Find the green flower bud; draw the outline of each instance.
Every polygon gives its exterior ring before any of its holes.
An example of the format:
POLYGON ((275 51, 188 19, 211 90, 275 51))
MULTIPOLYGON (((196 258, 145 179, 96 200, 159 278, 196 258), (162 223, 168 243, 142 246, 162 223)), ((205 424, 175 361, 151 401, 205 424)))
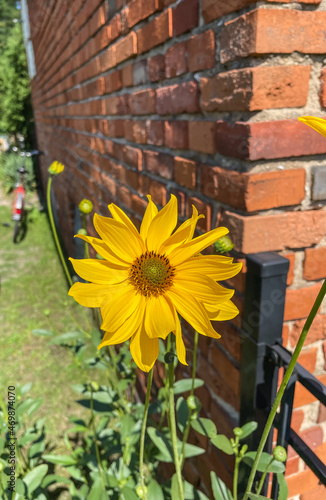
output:
POLYGON ((140 484, 138 487, 137 485, 136 492, 137 496, 142 499, 145 497, 144 490, 147 496, 147 491, 148 491, 146 486, 142 487, 140 484))
POLYGON ((240 437, 241 437, 241 436, 243 432, 241 428, 237 427, 233 429, 233 432, 235 436, 240 437))
POLYGON ((169 351, 165 353, 164 357, 164 361, 166 364, 170 364, 174 363, 175 355, 172 351, 169 351))
POLYGON ((247 451, 248 447, 248 445, 246 444, 244 445, 243 445, 240 451, 240 456, 243 457, 247 451))
POLYGON ((87 214, 91 213, 93 209, 93 205, 91 201, 87 199, 83 199, 79 204, 79 209, 83 214, 87 214))
POLYGON ((49 316, 51 311, 49 310, 51 309, 45 309, 44 311, 43 309, 43 313, 45 316, 49 316))
POLYGON ((287 454, 285 448, 281 446, 276 446, 273 450, 273 458, 278 461, 281 462, 285 462, 287 459, 287 454))
POLYGON ((78 234, 81 234, 87 236, 87 232, 84 228, 80 228, 78 231, 78 234))
POLYGON ((93 381, 91 382, 90 383, 91 389, 94 393, 95 392, 99 391, 100 386, 99 385, 97 382, 93 381))
POLYGON ((224 236, 220 238, 213 244, 213 245, 216 252, 221 253, 226 253, 232 250, 234 246, 234 245, 231 240, 228 236, 224 236))
POLYGON ((197 412, 197 414, 200 410, 202 406, 199 400, 196 396, 192 395, 189 395, 187 399, 187 405, 189 409, 197 412))

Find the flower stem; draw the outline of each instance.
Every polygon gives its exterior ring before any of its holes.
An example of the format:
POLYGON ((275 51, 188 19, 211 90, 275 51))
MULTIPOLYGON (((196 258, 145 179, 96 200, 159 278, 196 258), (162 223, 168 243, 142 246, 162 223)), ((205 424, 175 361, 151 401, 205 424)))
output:
POLYGON ((256 491, 256 494, 259 495, 262 488, 267 474, 268 468, 270 466, 274 459, 274 457, 271 457, 271 459, 269 463, 268 463, 262 476, 256 491))
POLYGON ((147 421, 149 402, 153 376, 153 367, 149 372, 148 376, 147 387, 145 402, 144 413, 141 432, 140 441, 140 455, 139 459, 140 477, 141 484, 143 495, 143 500, 147 500, 147 494, 145 486, 144 467, 144 451, 145 437, 147 421))
POLYGON ((234 474, 233 477, 233 500, 237 500, 238 482, 239 465, 240 465, 241 460, 242 459, 237 456, 235 460, 234 474))
MULTIPOLYGON (((90 258, 88 244, 85 240, 84 245, 84 255, 85 259, 89 259, 90 258)), ((82 222, 83 228, 86 232, 87 231, 86 216, 83 212, 82 215, 82 222)))
POLYGON ((94 442, 97 460, 99 472, 103 490, 105 493, 106 489, 103 474, 102 464, 97 440, 97 436, 95 424, 94 419, 94 415, 93 390, 91 385, 91 398, 90 402, 91 410, 91 419, 90 421, 93 432, 94 438, 94 442))
MULTIPOLYGON (((197 357, 198 343, 198 339, 199 335, 197 331, 195 331, 194 342, 193 354, 192 373, 192 383, 191 387, 190 396, 194 396, 194 389, 196 373, 197 365, 197 357)), ((185 446, 187 442, 190 430, 191 424, 191 415, 190 413, 189 417, 184 433, 182 445, 182 449, 180 458, 181 470, 183 467, 185 458, 184 456, 185 450, 185 446)))
POLYGON ((177 477, 178 486, 179 494, 179 499, 184 500, 182 479, 181 468, 181 463, 179 457, 177 446, 177 437, 175 416, 174 401, 174 364, 172 361, 169 365, 169 406, 170 426, 174 459, 175 466, 177 477))
POLYGON ((247 499, 252 487, 258 464, 264 447, 274 420, 278 407, 281 401, 287 385, 294 370, 298 358, 312 323, 316 315, 326 293, 326 280, 325 280, 319 292, 312 308, 305 323, 290 362, 286 371, 282 382, 278 391, 274 402, 266 423, 258 448, 256 456, 251 471, 243 500, 247 499))
POLYGON ((47 204, 49 217, 52 231, 59 256, 68 282, 70 286, 72 286, 72 282, 71 277, 66 264, 61 247, 58 237, 54 222, 51 201, 51 194, 52 176, 50 175, 47 186, 47 204))

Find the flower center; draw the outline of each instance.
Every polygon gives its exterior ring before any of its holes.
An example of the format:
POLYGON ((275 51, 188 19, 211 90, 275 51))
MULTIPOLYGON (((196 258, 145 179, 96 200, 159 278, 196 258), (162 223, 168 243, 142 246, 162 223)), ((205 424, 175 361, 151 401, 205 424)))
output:
POLYGON ((148 252, 146 251, 141 257, 137 258, 132 265, 129 276, 131 281, 138 292, 145 296, 156 296, 163 294, 172 284, 172 277, 173 279, 175 269, 171 266, 167 257, 163 255, 157 255, 154 251, 148 252))

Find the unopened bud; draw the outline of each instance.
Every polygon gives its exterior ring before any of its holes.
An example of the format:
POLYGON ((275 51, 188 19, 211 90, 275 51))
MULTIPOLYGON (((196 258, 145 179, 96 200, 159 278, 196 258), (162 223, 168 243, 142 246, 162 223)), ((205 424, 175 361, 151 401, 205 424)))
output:
POLYGON ((231 240, 228 236, 224 236, 220 238, 213 244, 213 245, 216 252, 221 253, 226 253, 232 250, 234 246, 234 245, 231 240))
POLYGON ((86 236, 87 235, 87 231, 83 228, 81 228, 78 230, 78 234, 81 234, 86 236))
POLYGON ((137 485, 136 491, 137 497, 141 499, 145 498, 145 494, 147 497, 147 488, 148 487, 139 485, 138 487, 137 485))
POLYGON ((95 392, 97 392, 98 391, 100 387, 98 383, 96 381, 92 381, 91 383, 90 381, 91 390, 95 392))
POLYGON ((196 396, 192 395, 189 395, 187 399, 187 405, 189 409, 197 412, 197 414, 200 410, 202 406, 199 400, 196 396))
POLYGON ((284 447, 280 446, 276 446, 273 450, 273 458, 276 460, 280 462, 285 462, 287 459, 287 453, 284 447))
POLYGON ((91 201, 87 199, 83 199, 79 204, 79 209, 83 214, 87 214, 91 213, 93 209, 93 205, 91 201))
POLYGON ((233 429, 233 432, 235 436, 239 437, 241 436, 243 432, 241 428, 237 427, 233 429))

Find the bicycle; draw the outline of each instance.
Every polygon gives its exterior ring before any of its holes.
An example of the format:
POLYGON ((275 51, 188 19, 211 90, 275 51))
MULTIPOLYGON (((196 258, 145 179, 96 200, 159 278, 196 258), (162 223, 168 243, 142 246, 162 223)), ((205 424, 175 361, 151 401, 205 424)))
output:
POLYGON ((14 225, 13 242, 17 243, 23 239, 25 235, 27 229, 26 224, 24 205, 26 193, 25 186, 25 176, 27 171, 23 165, 17 171, 19 177, 19 181, 16 185, 14 192, 14 201, 12 211, 12 220, 14 221, 14 225))

